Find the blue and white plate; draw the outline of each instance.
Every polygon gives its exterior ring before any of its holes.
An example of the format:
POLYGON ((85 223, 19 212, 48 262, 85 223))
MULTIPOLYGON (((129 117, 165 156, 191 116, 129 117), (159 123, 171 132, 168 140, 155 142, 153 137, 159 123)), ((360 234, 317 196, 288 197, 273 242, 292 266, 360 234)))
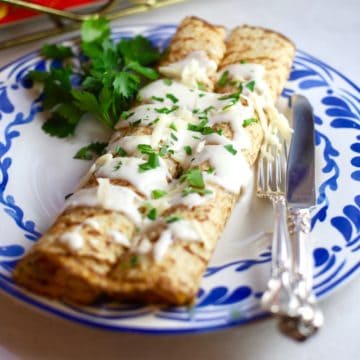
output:
MULTIPOLYGON (((203 280, 196 306, 190 308, 158 308, 133 305, 106 304, 90 307, 77 307, 36 296, 16 286, 11 279, 11 273, 16 263, 51 224, 62 207, 65 195, 70 193, 89 164, 72 158, 76 150, 87 143, 99 129, 88 120, 73 139, 65 141, 50 137, 41 130, 41 125, 46 116, 41 108, 39 87, 28 82, 25 77, 30 68, 43 69, 48 65, 35 51, 18 59, 0 69, 0 287, 11 296, 49 313, 77 322, 106 329, 152 333, 178 333, 202 331, 229 327, 265 316, 259 306, 259 301, 269 275, 270 267, 269 237, 267 233, 271 228, 271 212, 267 203, 256 199, 250 190, 232 216, 203 280)), ((313 213, 311 234, 314 246, 314 289, 318 297, 323 297, 355 275, 359 271, 360 259, 360 191, 360 88, 336 70, 302 51, 298 51, 290 77, 282 96, 281 106, 286 106, 287 99, 294 93, 301 93, 310 99, 316 115, 317 193, 317 208, 313 213)), ((117 28, 113 33, 116 38, 144 34, 160 47, 165 47, 175 30, 175 25, 137 26, 117 28)))

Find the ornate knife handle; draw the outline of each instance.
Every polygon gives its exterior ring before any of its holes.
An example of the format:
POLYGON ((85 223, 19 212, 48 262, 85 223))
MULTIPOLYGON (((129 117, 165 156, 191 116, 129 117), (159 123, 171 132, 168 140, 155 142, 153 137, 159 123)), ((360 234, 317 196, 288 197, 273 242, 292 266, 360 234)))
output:
POLYGON ((298 326, 306 337, 317 330, 323 323, 323 315, 316 302, 316 298, 312 291, 313 280, 311 244, 309 239, 310 225, 310 209, 299 209, 291 208, 288 214, 288 225, 292 246, 293 258, 292 281, 293 291, 299 301, 299 306, 297 310, 298 326))
POLYGON ((274 218, 274 223, 272 245, 272 254, 271 277, 267 285, 267 288, 263 295, 261 303, 263 308, 274 314, 281 314, 289 316, 295 315, 295 311, 299 306, 297 299, 294 295, 291 283, 291 275, 292 271, 291 266, 291 261, 292 257, 291 252, 291 244, 287 227, 287 214, 285 198, 281 195, 272 195, 271 198, 273 205, 275 220, 274 218))

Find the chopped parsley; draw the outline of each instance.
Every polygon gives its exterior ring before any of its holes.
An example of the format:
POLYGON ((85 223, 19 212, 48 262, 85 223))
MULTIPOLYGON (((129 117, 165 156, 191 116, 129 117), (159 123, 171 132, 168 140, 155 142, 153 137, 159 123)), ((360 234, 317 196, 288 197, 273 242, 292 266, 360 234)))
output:
POLYGON ((175 131, 177 131, 178 130, 175 124, 172 122, 169 127, 170 128, 175 131))
POLYGON ((143 172, 154 169, 160 166, 159 157, 159 155, 155 153, 151 153, 148 157, 148 161, 139 165, 139 171, 142 172, 143 172))
POLYGON ((129 262, 131 267, 132 265, 133 267, 138 265, 140 261, 139 256, 137 255, 132 255, 130 258, 129 262))
POLYGON ((183 218, 179 215, 171 215, 169 216, 164 220, 168 223, 172 223, 180 220, 183 218))
POLYGON ((227 71, 223 72, 220 78, 217 83, 218 86, 222 87, 224 86, 228 83, 229 79, 229 71, 225 70, 227 71))
POLYGON ((184 146, 184 150, 187 155, 192 155, 192 148, 191 147, 187 145, 188 146, 184 146))
POLYGON ((157 118, 148 124, 151 126, 152 126, 161 120, 160 119, 159 117, 157 118))
POLYGON ((209 174, 213 174, 215 171, 216 170, 212 167, 209 167, 206 172, 209 174))
POLYGON ((156 208, 151 208, 147 214, 147 218, 151 220, 155 220, 157 217, 157 212, 156 208))
POLYGON ((178 106, 172 106, 172 108, 162 107, 164 108, 155 108, 155 110, 157 113, 164 114, 168 114, 175 111, 180 107, 178 106))
POLYGON ((76 153, 74 157, 75 159, 88 160, 93 160, 93 158, 97 155, 102 155, 107 145, 107 143, 98 142, 94 142, 84 147, 83 147, 76 153))
POLYGON ((138 144, 137 148, 142 154, 146 154, 148 155, 156 153, 156 152, 150 145, 146 144, 138 144))
POLYGON ((125 120, 126 120, 131 116, 135 114, 135 112, 125 111, 124 110, 121 114, 121 118, 125 120))
POLYGON ((219 97, 218 100, 230 100, 230 103, 224 106, 222 110, 226 110, 237 103, 239 100, 240 96, 242 92, 242 86, 240 86, 239 90, 236 91, 230 94, 219 97))
POLYGON ((171 133, 170 136, 174 141, 178 141, 178 140, 177 136, 173 133, 171 133))
POLYGON ((186 196, 192 193, 197 193, 200 195, 204 195, 209 194, 212 192, 209 190, 205 189, 205 183, 202 174, 201 170, 198 168, 192 168, 194 169, 189 169, 183 173, 183 174, 180 178, 180 182, 186 184, 185 188, 183 189, 182 196, 186 196))
POLYGON ((156 189, 154 190, 153 190, 151 194, 152 198, 153 199, 157 199, 161 198, 167 194, 167 192, 163 190, 160 190, 156 189))
POLYGON ((249 82, 245 85, 247 89, 248 89, 252 92, 254 91, 255 85, 255 81, 251 81, 249 82))
POLYGON ((118 161, 116 165, 114 166, 113 171, 118 171, 121 167, 123 163, 121 162, 123 161, 118 161))
POLYGON ((116 146, 114 154, 117 155, 124 157, 128 155, 127 154, 125 150, 120 146, 116 146))
POLYGON ((164 98, 155 96, 151 96, 151 99, 156 101, 163 102, 164 100, 164 98))
POLYGON ((254 123, 258 123, 258 119, 256 118, 249 118, 244 120, 243 119, 243 123, 242 126, 245 127, 249 126, 249 125, 254 123))
POLYGON ((130 123, 131 128, 132 127, 136 127, 140 125, 141 123, 141 119, 139 119, 135 121, 130 123))
POLYGON ((227 151, 233 155, 236 155, 237 151, 233 146, 232 144, 226 144, 228 145, 224 145, 224 147, 227 151))
POLYGON ((187 129, 194 132, 200 132, 201 134, 206 135, 211 134, 215 132, 211 127, 207 126, 208 121, 206 120, 208 119, 204 119, 200 121, 199 124, 188 124, 188 125, 187 129))
POLYGON ((248 62, 248 61, 244 59, 240 61, 240 64, 247 64, 248 62))
POLYGON ((209 106, 202 111, 203 113, 207 115, 209 111, 216 109, 215 108, 215 107, 211 105, 212 106, 209 106))
POLYGON ((172 101, 173 103, 177 103, 179 101, 178 98, 177 98, 172 94, 168 93, 167 95, 166 93, 166 97, 172 101))
POLYGON ((204 91, 206 91, 206 85, 202 82, 198 82, 197 85, 199 90, 204 91))
POLYGON ((171 86, 173 82, 172 81, 171 79, 163 79, 164 84, 168 86, 171 86))
POLYGON ((169 147, 170 146, 165 145, 161 147, 159 151, 159 156, 164 157, 169 150, 168 151, 169 147))

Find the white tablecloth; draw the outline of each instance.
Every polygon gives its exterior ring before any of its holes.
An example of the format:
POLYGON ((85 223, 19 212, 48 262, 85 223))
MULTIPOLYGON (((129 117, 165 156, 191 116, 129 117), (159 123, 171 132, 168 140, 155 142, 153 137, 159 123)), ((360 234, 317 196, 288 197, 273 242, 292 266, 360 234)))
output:
MULTIPOLYGON (((225 331, 197 335, 175 336, 156 336, 116 333, 87 328, 39 313, 20 304, 0 293, 0 360, 17 359, 154 359, 192 359, 196 360, 229 359, 253 360, 292 359, 333 359, 354 360, 360 358, 360 341, 359 336, 360 308, 358 299, 360 295, 360 281, 356 279, 331 294, 322 303, 327 323, 319 334, 305 343, 299 344, 284 337, 277 332, 274 320, 263 321, 225 331)), ((287 35, 302 49, 325 61, 348 76, 356 83, 360 83, 360 0, 327 1, 249 0, 229 0, 217 1, 194 0, 117 21, 118 24, 175 23, 187 15, 196 15, 231 27, 243 23, 259 25, 275 29, 287 35)), ((21 54, 39 46, 33 43, 32 45, 0 53, 0 67, 21 54)))

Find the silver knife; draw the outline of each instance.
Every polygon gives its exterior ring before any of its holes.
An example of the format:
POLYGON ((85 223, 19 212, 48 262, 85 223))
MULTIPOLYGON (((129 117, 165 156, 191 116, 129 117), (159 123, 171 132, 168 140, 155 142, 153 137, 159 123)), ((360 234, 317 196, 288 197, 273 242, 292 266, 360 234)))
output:
POLYGON ((315 205, 315 159, 314 126, 313 110, 308 100, 304 96, 296 95, 291 98, 293 117, 293 127, 294 131, 290 147, 287 166, 287 177, 286 197, 288 208, 288 223, 292 246, 293 258, 292 281, 293 290, 298 299, 299 305, 297 312, 297 317, 288 320, 297 331, 301 331, 304 338, 309 336, 322 326, 323 322, 323 315, 316 303, 316 298, 313 293, 312 288, 313 281, 312 262, 312 248, 309 236, 310 228, 310 211, 315 205))

